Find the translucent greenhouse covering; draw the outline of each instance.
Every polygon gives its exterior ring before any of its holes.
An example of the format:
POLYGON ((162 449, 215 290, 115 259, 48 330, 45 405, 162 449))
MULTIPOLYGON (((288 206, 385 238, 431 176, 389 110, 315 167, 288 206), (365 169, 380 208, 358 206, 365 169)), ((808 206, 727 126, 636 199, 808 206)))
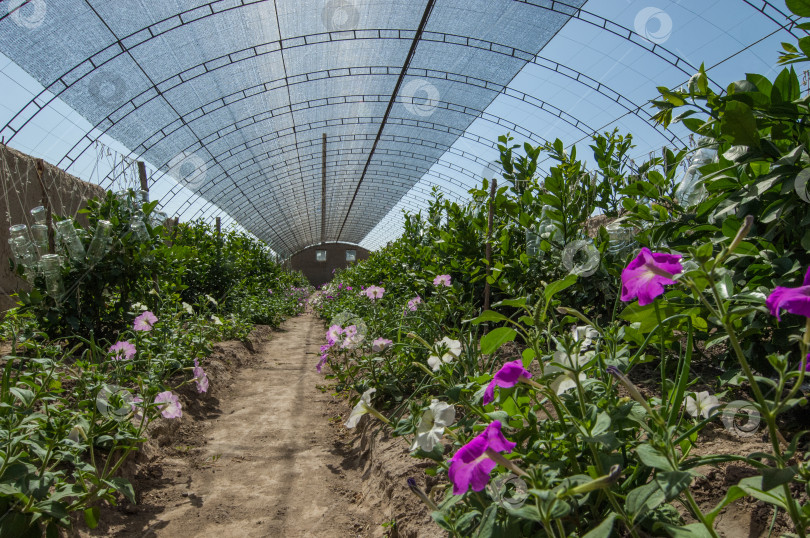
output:
POLYGON ((484 176, 497 174, 497 137, 506 133, 535 145, 556 139, 586 147, 592 134, 615 129, 632 134, 640 157, 667 146, 688 147, 689 133, 679 124, 668 130, 653 125, 648 101, 657 97, 656 86, 679 87, 704 63, 714 89, 721 89, 746 72, 773 73, 779 43, 799 34, 782 2, 730 0, 679 2, 616 0, 414 0, 272 0, 5 0, 0 3, 1 135, 7 144, 46 159, 80 177, 89 177, 97 142, 116 143, 133 158, 147 162, 152 171, 152 191, 166 211, 183 219, 230 217, 285 257, 320 242, 341 241, 376 248, 399 234, 402 210, 416 211, 426 206, 436 185, 452 200, 464 200, 484 176))

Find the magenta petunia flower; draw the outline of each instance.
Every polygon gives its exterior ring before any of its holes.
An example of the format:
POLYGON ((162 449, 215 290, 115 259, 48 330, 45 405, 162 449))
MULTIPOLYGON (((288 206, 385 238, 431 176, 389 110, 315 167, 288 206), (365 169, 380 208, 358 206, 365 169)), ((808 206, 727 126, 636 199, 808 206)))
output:
POLYGON ((418 305, 422 303, 422 301, 421 297, 417 296, 408 301, 407 305, 409 310, 412 311, 416 311, 418 307, 418 305))
POLYGON ((199 393, 206 393, 208 389, 209 385, 209 380, 206 373, 204 371, 199 365, 198 359, 194 359, 194 367, 192 371, 197 388, 199 393))
POLYGON ((135 318, 133 328, 136 331, 151 331, 154 325, 159 319, 150 311, 146 311, 142 313, 142 314, 135 318))
POLYGON ((154 402, 156 404, 164 404, 159 407, 163 417, 169 419, 182 417, 182 406, 177 395, 174 394, 170 391, 165 391, 156 395, 154 402))
POLYGON ((644 247, 636 258, 630 262, 621 274, 622 286, 621 301, 629 301, 638 298, 639 305, 643 306, 652 303, 654 299, 664 293, 664 285, 676 284, 672 277, 683 270, 680 262, 681 256, 663 253, 652 253, 648 248, 644 247))
POLYGON ((488 452, 511 452, 516 443, 508 441, 501 433, 501 423, 496 420, 489 424, 484 431, 458 450, 451 459, 448 475, 453 483, 453 495, 460 495, 466 493, 470 487, 475 491, 480 491, 485 488, 489 480, 489 474, 498 464, 489 456, 488 452))
POLYGON ((378 353, 383 351, 389 348, 393 344, 392 340, 387 339, 383 338, 376 338, 372 343, 372 351, 378 353))
POLYGON ((496 386, 507 388, 513 387, 523 378, 531 378, 532 374, 524 368, 521 359, 505 363, 492 379, 484 393, 483 400, 484 405, 491 403, 494 399, 494 390, 496 386))
POLYGON ((136 347, 128 341, 118 341, 109 348, 109 353, 112 355, 111 359, 116 361, 132 359, 136 353, 136 347))
POLYGON ((435 286, 439 286, 439 285, 447 287, 451 287, 451 276, 447 274, 442 274, 444 275, 439 275, 434 278, 433 283, 435 286))
POLYGON ((766 300, 766 305, 769 309, 771 313, 781 321, 780 315, 782 308, 789 313, 810 317, 810 268, 808 268, 803 281, 803 285, 796 288, 776 287, 766 300))

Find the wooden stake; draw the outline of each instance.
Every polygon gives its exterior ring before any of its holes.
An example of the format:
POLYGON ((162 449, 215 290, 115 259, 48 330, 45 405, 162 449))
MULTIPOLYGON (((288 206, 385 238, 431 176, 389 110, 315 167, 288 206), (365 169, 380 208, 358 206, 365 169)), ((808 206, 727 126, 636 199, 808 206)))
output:
POLYGON ((483 310, 490 310, 490 286, 489 279, 491 275, 492 253, 492 245, 491 241, 493 228, 494 199, 496 194, 497 183, 495 178, 493 177, 490 192, 490 197, 488 205, 488 223, 487 232, 486 251, 485 255, 487 264, 486 271, 486 278, 484 292, 484 303, 483 310))
POLYGON ((147 176, 145 167, 145 163, 141 161, 138 161, 137 164, 139 177, 140 179, 141 190, 148 191, 149 190, 148 185, 147 176))
POLYGON ((41 188, 43 193, 42 198, 42 203, 46 211, 46 224, 48 228, 48 253, 55 253, 55 235, 52 224, 53 220, 52 213, 52 208, 46 187, 44 183, 45 164, 43 159, 36 159, 36 169, 41 188))

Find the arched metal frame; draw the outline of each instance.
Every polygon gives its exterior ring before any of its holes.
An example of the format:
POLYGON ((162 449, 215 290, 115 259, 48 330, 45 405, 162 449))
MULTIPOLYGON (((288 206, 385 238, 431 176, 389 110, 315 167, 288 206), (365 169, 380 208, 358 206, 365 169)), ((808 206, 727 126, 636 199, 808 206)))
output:
MULTIPOLYGON (((514 131, 540 144, 544 138, 517 124, 460 101, 411 98, 410 105, 423 106, 427 103, 446 113, 471 117, 463 129, 439 123, 387 114, 394 104, 408 104, 402 95, 372 94, 350 95, 293 102, 292 90, 296 85, 347 77, 399 77, 399 83, 406 76, 484 90, 492 96, 486 105, 502 94, 560 119, 587 136, 597 131, 585 122, 551 104, 509 87, 508 80, 495 81, 445 70, 403 66, 359 66, 290 74, 284 52, 292 49, 353 40, 411 40, 411 53, 421 42, 481 50, 487 54, 503 56, 559 73, 617 103, 626 112, 649 122, 651 115, 621 93, 582 73, 527 50, 474 36, 433 31, 425 27, 435 0, 428 0, 420 29, 353 29, 309 34, 260 43, 213 58, 155 82, 130 51, 197 21, 257 4, 269 4, 269 0, 215 1, 199 4, 123 36, 54 79, 0 130, 9 142, 47 106, 77 84, 123 55, 131 59, 151 86, 107 113, 58 163, 68 170, 96 140, 152 101, 162 101, 178 117, 132 147, 134 155, 149 154, 151 148, 182 130, 195 140, 181 152, 203 152, 203 165, 223 169, 208 185, 195 191, 220 211, 232 215, 249 230, 266 239, 278 252, 290 254, 318 236, 319 212, 312 209, 309 192, 318 197, 317 189, 306 187, 317 183, 320 159, 318 152, 301 152, 316 145, 315 138, 298 138, 309 131, 329 131, 327 141, 368 142, 371 134, 348 132, 363 123, 341 115, 328 122, 297 122, 295 117, 315 108, 389 103, 385 116, 363 116, 369 125, 380 125, 350 204, 333 203, 346 212, 334 216, 344 222, 335 239, 356 243, 406 195, 424 203, 431 194, 415 186, 421 179, 431 186, 454 180, 448 175, 435 184, 429 180, 433 165, 446 165, 460 175, 476 178, 476 174, 441 158, 446 152, 479 165, 484 160, 451 147, 461 137, 475 137, 465 130, 473 121, 482 119, 514 131), (183 113, 175 108, 165 94, 223 68, 264 55, 280 55, 284 77, 247 86, 183 113), (236 119, 203 137, 192 128, 195 121, 222 108, 231 112, 233 104, 281 90, 287 92, 287 106, 236 119), (377 184, 368 192, 378 196, 389 195, 384 208, 369 221, 368 203, 353 212, 355 199, 365 200, 365 193, 359 194, 368 169, 372 174, 368 177, 400 179, 396 196, 377 184), (271 135, 256 136, 216 154, 213 145, 241 135, 243 129, 267 122, 271 135), (446 141, 437 142, 382 132, 389 127, 447 134, 446 141), (291 214, 298 225, 281 232, 264 215, 274 206, 285 218, 291 214), (259 179, 278 170, 273 189, 257 187, 259 179), (293 140, 271 150, 253 153, 275 140, 293 140), (385 145, 423 146, 426 151, 406 151, 385 145), (296 194, 278 192, 281 188, 294 186, 300 180, 301 190, 296 194), (290 120, 293 127, 273 130, 273 123, 290 120), (399 157, 413 162, 408 164, 385 157, 399 157), (254 166, 262 170, 238 176, 254 166), (238 198, 242 206, 222 202, 238 198), (342 230, 350 222, 347 241, 342 230), (215 189, 224 182, 229 187, 215 189)), ((624 39, 689 76, 698 69, 660 44, 653 43, 629 29, 582 8, 581 2, 510 0, 569 19, 577 19, 624 39)), ((365 160, 341 157, 363 154, 366 144, 356 148, 327 150, 327 165, 343 169, 326 177, 349 179, 365 160)), ((794 22, 768 2, 743 1, 786 31, 797 35, 794 22)), ((655 130, 671 144, 684 144, 675 132, 655 130)), ((114 37, 115 32, 88 0, 83 1, 114 37)), ((168 170, 171 159, 151 163, 159 169, 168 170)), ((280 33, 281 29, 275 0, 273 6, 280 33)), ((0 28, 9 15, 0 16, 0 28)), ((169 190, 173 197, 180 187, 169 190)), ((419 207, 406 201, 405 206, 419 207)))

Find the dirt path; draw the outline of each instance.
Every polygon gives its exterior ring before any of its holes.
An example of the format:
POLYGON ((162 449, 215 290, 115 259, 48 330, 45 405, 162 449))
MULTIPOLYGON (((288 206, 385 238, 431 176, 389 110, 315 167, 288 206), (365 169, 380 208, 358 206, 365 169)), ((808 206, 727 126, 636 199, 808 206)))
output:
POLYGON ((315 387, 324 382, 313 366, 323 332, 321 323, 312 315, 308 314, 287 321, 245 366, 236 370, 230 382, 231 390, 213 410, 192 425, 194 435, 179 438, 164 448, 155 482, 122 520, 107 528, 104 534, 117 536, 172 537, 333 537, 366 536, 381 529, 359 507, 355 486, 361 483, 362 465, 358 465, 336 447, 327 409, 331 396, 315 387), (194 436, 204 440, 199 447, 181 445, 194 436))

